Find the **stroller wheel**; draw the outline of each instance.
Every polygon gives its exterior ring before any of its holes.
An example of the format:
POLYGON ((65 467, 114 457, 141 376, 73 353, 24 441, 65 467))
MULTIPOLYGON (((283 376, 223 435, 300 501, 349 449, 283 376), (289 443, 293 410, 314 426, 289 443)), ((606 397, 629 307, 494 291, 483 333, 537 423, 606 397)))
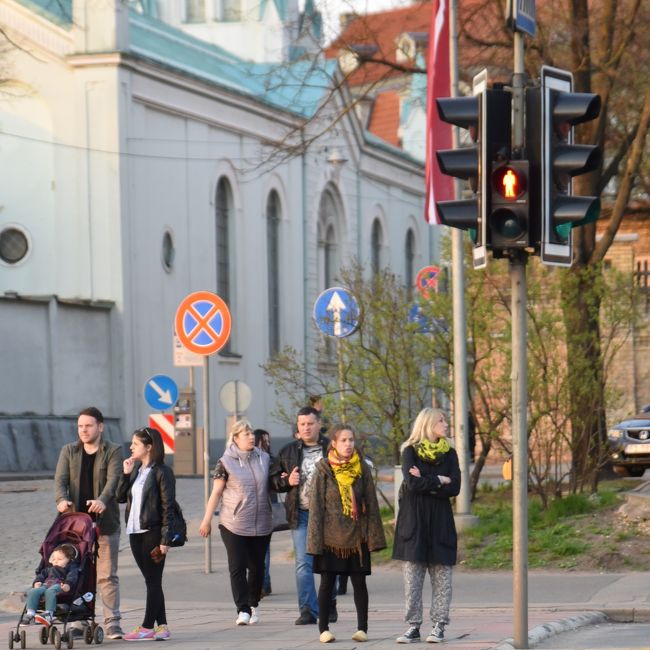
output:
POLYGON ((71 628, 70 630, 65 633, 65 640, 67 644, 67 649, 72 649, 74 644, 74 640, 71 628))
POLYGON ((61 634, 57 628, 53 627, 53 630, 51 634, 52 640, 53 645, 55 646, 56 650, 60 650, 61 646, 62 639, 61 638, 61 634))
POLYGON ((86 625, 84 631, 84 640, 87 645, 88 645, 92 644, 93 638, 94 627, 90 625, 86 625))
POLYGON ((46 627, 41 627, 39 635, 39 638, 42 645, 46 645, 48 643, 49 637, 49 629, 46 627))
POLYGON ((103 642, 104 638, 104 632, 102 627, 98 625, 95 629, 93 635, 94 641, 96 644, 100 644, 103 642))
POLYGON ((25 649, 26 647, 26 631, 21 629, 20 634, 20 639, 21 649, 25 649))
POLYGON ((10 650, 13 649, 14 645, 14 632, 10 630, 9 633, 8 647, 10 650))
POLYGON ((55 633, 57 632, 57 628, 55 626, 51 626, 48 631, 49 638, 50 644, 51 642, 54 646, 55 640, 55 633))

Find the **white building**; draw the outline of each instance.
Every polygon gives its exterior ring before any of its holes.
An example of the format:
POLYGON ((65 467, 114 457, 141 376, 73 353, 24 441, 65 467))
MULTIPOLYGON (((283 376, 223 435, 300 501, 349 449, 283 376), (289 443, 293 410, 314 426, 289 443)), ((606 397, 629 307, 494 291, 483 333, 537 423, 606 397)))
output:
POLYGON ((155 374, 168 374, 181 385, 187 384, 188 370, 172 366, 173 318, 180 301, 190 292, 203 289, 218 293, 229 304, 234 328, 227 348, 211 358, 211 437, 223 438, 226 415, 217 398, 219 387, 228 380, 244 380, 254 396, 248 415, 254 423, 286 436, 269 418, 276 399, 259 366, 276 350, 288 344, 300 351, 312 349, 317 334, 310 319, 315 297, 336 279, 337 269, 357 258, 366 264, 374 254, 410 282, 419 267, 437 258, 437 244, 422 217, 424 183, 420 163, 366 135, 352 113, 325 129, 340 108, 341 94, 335 93, 325 111, 316 112, 331 88, 332 64, 322 69, 307 61, 289 66, 251 63, 150 17, 125 8, 121 0, 0 0, 0 22, 19 48, 10 48, 3 60, 5 82, 0 100, 0 206, 0 472, 24 467, 32 444, 44 466, 52 466, 60 445, 75 432, 70 420, 82 408, 93 403, 109 417, 114 435, 128 438, 135 427, 145 425, 150 409, 142 398, 145 380, 155 374), (308 141, 322 130, 325 135, 285 156, 280 147, 290 132, 290 144, 308 141))

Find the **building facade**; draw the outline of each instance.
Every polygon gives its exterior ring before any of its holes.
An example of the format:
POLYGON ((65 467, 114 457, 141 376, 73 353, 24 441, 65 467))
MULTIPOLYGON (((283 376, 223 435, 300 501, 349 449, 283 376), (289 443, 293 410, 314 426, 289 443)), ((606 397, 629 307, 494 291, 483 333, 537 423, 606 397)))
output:
MULTIPOLYGON (((6 451, 3 470, 16 468, 18 438, 28 432, 36 441, 65 439, 77 410, 94 403, 110 418, 116 438, 146 423, 150 410, 143 398, 144 382, 154 374, 166 374, 186 386, 189 370, 173 366, 174 313, 184 296, 198 289, 216 292, 229 304, 233 326, 229 344, 211 359, 211 438, 222 441, 227 414, 217 399, 220 385, 232 380, 246 381, 254 396, 247 414, 254 423, 282 436, 270 418, 276 398, 259 365, 286 344, 309 355, 318 335, 310 317, 317 294, 337 281, 339 269, 357 260, 368 266, 376 259, 411 283, 413 270, 438 258, 437 234, 423 222, 423 177, 421 163, 368 135, 351 112, 344 112, 345 94, 330 92, 337 69, 304 61, 292 65, 254 64, 127 6, 119 0, 59 2, 1 0, 0 19, 17 46, 6 54, 4 91, 0 103, 3 208, 0 217, 0 361, 5 371, 0 378, 0 451, 6 451)), ((200 372, 194 382, 200 395, 200 372)))

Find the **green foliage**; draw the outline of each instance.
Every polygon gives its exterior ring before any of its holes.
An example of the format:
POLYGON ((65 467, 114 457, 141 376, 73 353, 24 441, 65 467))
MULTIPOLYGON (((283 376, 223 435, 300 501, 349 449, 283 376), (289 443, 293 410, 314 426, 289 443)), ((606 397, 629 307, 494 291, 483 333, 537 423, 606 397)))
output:
MULTIPOLYGON (((576 557, 590 552, 591 546, 581 531, 596 535, 609 536, 609 532, 598 526, 597 519, 593 522, 584 518, 618 505, 620 499, 616 489, 608 489, 591 496, 583 494, 569 494, 564 497, 553 499, 546 508, 539 496, 529 499, 528 514, 529 541, 528 546, 530 567, 543 567, 551 564, 562 567, 569 568, 577 563, 576 557)), ((461 555, 463 564, 467 567, 481 569, 510 568, 512 548, 512 505, 510 495, 503 491, 482 492, 474 507, 474 512, 479 518, 478 526, 463 532, 461 539, 461 555)))

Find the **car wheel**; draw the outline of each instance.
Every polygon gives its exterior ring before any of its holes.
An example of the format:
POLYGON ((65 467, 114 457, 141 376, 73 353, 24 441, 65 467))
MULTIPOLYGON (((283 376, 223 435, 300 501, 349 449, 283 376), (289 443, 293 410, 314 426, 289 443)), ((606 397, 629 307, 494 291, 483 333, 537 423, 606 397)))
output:
POLYGON ((629 474, 630 476, 635 477, 641 477, 644 475, 646 468, 644 467, 630 467, 628 468, 629 474))

